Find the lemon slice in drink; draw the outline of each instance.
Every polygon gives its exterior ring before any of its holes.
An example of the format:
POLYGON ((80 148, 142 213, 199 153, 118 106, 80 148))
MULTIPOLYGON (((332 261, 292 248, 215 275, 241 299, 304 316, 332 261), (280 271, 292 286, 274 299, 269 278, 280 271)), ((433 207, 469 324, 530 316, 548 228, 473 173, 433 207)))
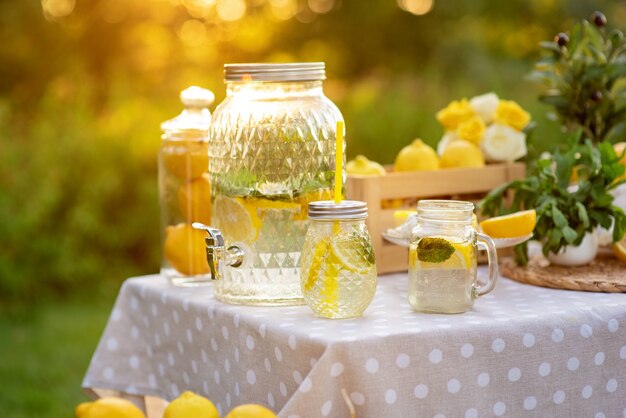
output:
POLYGON ((214 202, 214 214, 216 227, 220 229, 228 241, 233 242, 252 242, 256 237, 256 229, 251 215, 246 207, 239 198, 232 198, 221 196, 217 196, 214 202))
POLYGON ((472 262, 472 243, 464 241, 456 242, 446 240, 442 238, 434 238, 446 245, 449 256, 443 260, 426 261, 427 257, 422 257, 420 258, 418 245, 412 244, 410 248, 409 259, 409 263, 414 268, 418 267, 426 269, 469 269, 472 262))
POLYGON ((374 266, 375 262, 373 250, 370 244, 364 238, 356 237, 351 237, 346 240, 334 240, 331 245, 331 253, 337 263, 341 268, 358 274, 362 274, 366 273, 374 266))
POLYGON ((319 277, 322 265, 325 259, 330 247, 330 243, 327 239, 323 239, 318 242, 315 246, 313 253, 312 262, 308 272, 307 278, 304 284, 304 291, 310 291, 314 287, 319 277))

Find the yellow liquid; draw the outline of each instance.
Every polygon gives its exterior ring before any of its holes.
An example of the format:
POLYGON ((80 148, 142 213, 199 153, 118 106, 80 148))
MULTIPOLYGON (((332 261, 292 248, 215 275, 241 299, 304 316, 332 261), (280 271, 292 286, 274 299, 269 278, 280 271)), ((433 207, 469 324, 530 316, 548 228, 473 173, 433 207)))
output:
POLYGON ((450 258, 440 263, 423 262, 419 260, 417 246, 419 241, 411 244, 409 256, 409 302, 413 309, 419 312, 444 313, 461 313, 471 309, 474 298, 473 287, 476 275, 476 248, 472 242, 455 240, 448 237, 443 237, 454 247, 455 251, 450 258))

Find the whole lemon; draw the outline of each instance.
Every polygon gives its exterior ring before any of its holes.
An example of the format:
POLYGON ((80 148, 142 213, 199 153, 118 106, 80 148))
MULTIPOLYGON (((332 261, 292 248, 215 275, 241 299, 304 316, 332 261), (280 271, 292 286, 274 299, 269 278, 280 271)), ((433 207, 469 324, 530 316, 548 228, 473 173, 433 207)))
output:
POLYGON ((167 406, 164 412, 163 418, 220 418, 219 413, 213 403, 207 399, 190 391, 186 391, 167 406))
POLYGON ((228 415, 224 418, 277 418, 277 416, 270 410, 260 405, 252 404, 245 404, 237 407, 230 411, 228 415))
POLYGON ((404 147, 397 155, 394 164, 395 171, 410 171, 431 170, 435 170, 439 168, 439 160, 434 149, 424 143, 421 139, 416 139, 409 145, 404 147))
POLYGON ((79 404, 75 410, 75 414, 76 418, 146 418, 142 411, 131 402, 122 398, 110 397, 104 397, 92 402, 87 402, 79 404))
POLYGON ((166 235, 163 247, 165 259, 180 273, 186 275, 204 274, 209 272, 209 267, 206 258, 205 241, 206 233, 200 230, 196 230, 190 224, 182 223, 175 226, 167 226, 165 233, 166 235))
POLYGON ((354 160, 349 161, 346 165, 346 172, 351 175, 374 175, 374 176, 387 174, 384 167, 378 163, 370 160, 366 157, 362 155, 357 155, 354 160))
POLYGON ((483 167, 485 164, 484 157, 480 149, 475 145, 465 140, 457 140, 450 143, 445 149, 440 160, 441 168, 472 167, 483 167))
POLYGON ((203 142, 181 141, 166 145, 161 152, 163 164, 168 172, 181 179, 186 180, 194 179, 199 177, 208 170, 208 165, 209 161, 207 144, 203 142))
POLYGON ((179 189, 178 195, 179 207, 182 214, 188 222, 200 222, 210 226, 211 222, 211 189, 209 175, 205 173, 200 177, 190 182, 182 184, 179 189))

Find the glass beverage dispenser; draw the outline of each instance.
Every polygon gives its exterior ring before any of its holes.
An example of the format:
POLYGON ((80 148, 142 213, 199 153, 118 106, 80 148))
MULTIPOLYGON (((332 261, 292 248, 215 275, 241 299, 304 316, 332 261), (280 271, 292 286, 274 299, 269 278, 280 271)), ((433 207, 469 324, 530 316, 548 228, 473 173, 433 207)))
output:
POLYGON ((195 224, 207 232, 207 259, 215 284, 215 295, 219 300, 230 303, 254 305, 290 305, 303 303, 299 274, 300 255, 307 229, 307 204, 312 201, 331 199, 334 182, 335 135, 337 121, 343 120, 340 110, 323 94, 322 82, 325 78, 325 63, 293 63, 289 64, 225 64, 226 98, 214 111, 209 138, 210 179, 212 190, 212 226, 195 224))

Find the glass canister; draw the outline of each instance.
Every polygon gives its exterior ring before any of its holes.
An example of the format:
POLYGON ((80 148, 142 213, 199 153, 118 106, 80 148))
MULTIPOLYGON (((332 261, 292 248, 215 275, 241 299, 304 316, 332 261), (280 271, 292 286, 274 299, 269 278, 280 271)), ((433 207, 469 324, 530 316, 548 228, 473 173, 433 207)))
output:
POLYGON ((212 117, 208 109, 215 99, 211 91, 193 86, 181 91, 180 98, 185 109, 178 116, 162 124, 162 145, 159 152, 159 194, 161 213, 162 261, 161 274, 169 278, 174 285, 196 285, 210 282, 209 267, 206 258, 203 232, 192 228, 192 222, 211 223, 211 189, 208 171, 208 133, 212 117))
POLYGON ((309 202, 331 198, 334 181, 335 134, 337 121, 343 120, 340 110, 323 94, 322 82, 325 78, 325 63, 294 63, 290 64, 225 64, 226 98, 214 111, 210 132, 209 152, 213 207, 211 228, 207 229, 212 238, 207 238, 209 263, 220 278, 215 284, 215 295, 219 300, 230 303, 257 305, 290 305, 303 303, 299 274, 300 255, 307 228, 307 206, 309 202), (223 257, 223 243, 231 245, 229 252, 223 257), (236 257, 230 250, 239 250, 236 257))
POLYGON ((461 313, 470 310, 476 298, 492 291, 495 286, 498 275, 498 269, 496 249, 490 237, 476 231, 472 225, 474 205, 470 202, 446 200, 421 200, 417 207, 417 224, 411 240, 409 258, 409 303, 417 312, 446 313, 461 313), (477 244, 485 247, 488 255, 489 269, 487 281, 483 283, 477 279, 477 244))
POLYGON ((367 207, 365 202, 345 200, 339 203, 331 201, 310 202, 308 211, 310 223, 302 251, 301 274, 301 285, 306 304, 319 316, 329 318, 349 318, 361 316, 372 300, 376 291, 377 275, 374 252, 365 222, 367 215, 367 207))

